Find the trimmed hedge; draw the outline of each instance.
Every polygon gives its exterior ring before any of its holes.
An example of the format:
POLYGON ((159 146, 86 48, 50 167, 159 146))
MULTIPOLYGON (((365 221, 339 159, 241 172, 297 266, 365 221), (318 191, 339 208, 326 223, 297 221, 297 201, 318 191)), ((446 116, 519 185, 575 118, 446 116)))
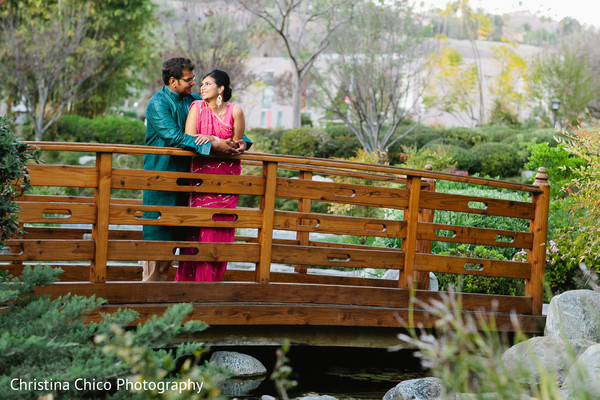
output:
POLYGON ((510 177, 519 174, 524 164, 521 159, 519 149, 506 143, 487 142, 473 146, 471 151, 476 161, 473 166, 469 171, 471 173, 476 173, 493 177, 510 177))
POLYGON ((468 149, 472 147, 470 144, 460 139, 454 138, 439 138, 431 141, 427 143, 422 147, 423 149, 428 148, 432 148, 434 149, 441 146, 448 146, 459 147, 464 149, 468 149))
POLYGON ((45 140, 67 142, 84 142, 89 143, 93 142, 115 144, 126 144, 143 145, 145 142, 145 127, 144 123, 138 120, 127 117, 114 116, 98 117, 93 119, 71 114, 65 114, 59 118, 56 122, 45 134, 45 140))

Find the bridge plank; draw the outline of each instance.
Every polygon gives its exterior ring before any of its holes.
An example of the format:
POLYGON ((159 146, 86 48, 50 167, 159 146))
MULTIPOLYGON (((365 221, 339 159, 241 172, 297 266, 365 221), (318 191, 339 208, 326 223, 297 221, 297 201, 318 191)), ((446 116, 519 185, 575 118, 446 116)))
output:
POLYGON ((95 204, 81 203, 59 203, 31 202, 19 201, 18 204, 21 208, 22 213, 19 213, 19 222, 24 223, 70 224, 91 224, 95 222, 96 218, 96 208, 95 204))
POLYGON ((408 203, 408 197, 406 189, 367 186, 365 185, 346 184, 317 181, 308 181, 295 179, 279 178, 277 181, 277 190, 276 195, 283 198, 302 199, 302 198, 336 203, 343 203, 377 207, 398 208, 406 208, 408 203))
POLYGON ((420 207, 424 208, 447 211, 452 211, 487 215, 491 215, 527 219, 534 219, 535 204, 527 202, 521 202, 515 201, 460 195, 446 193, 422 191, 421 196, 420 207), (481 203, 485 204, 483 208, 477 208, 481 203), (475 203, 470 206, 469 203, 475 203))
MULTIPOLYGON (((58 227, 27 226, 23 229, 27 232, 25 238, 30 239, 51 239, 59 237, 65 239, 84 239, 86 235, 91 235, 91 229, 82 228, 58 227)), ((142 240, 142 229, 109 229, 109 240, 142 240)))
POLYGON ((327 214, 291 212, 275 211, 275 217, 274 228, 280 230, 288 230, 302 232, 314 232, 338 234, 341 232, 348 235, 390 237, 406 237, 406 222, 370 218, 366 218, 339 216, 327 214))
POLYGON ((436 255, 432 254, 416 254, 416 263, 417 269, 424 271, 470 275, 490 276, 523 279, 529 279, 531 271, 531 265, 524 262, 516 262, 474 258, 436 255), (466 264, 474 264, 467 267, 478 268, 480 269, 467 269, 466 264))
POLYGON ((248 208, 237 208, 233 209, 215 208, 187 207, 159 206, 127 205, 112 205, 110 211, 110 224, 139 225, 152 225, 220 227, 245 228, 252 228, 256 229, 260 227, 262 222, 262 211, 248 208), (213 221, 214 215, 235 215, 236 221, 213 221), (154 211, 161 213, 158 218, 143 218, 143 212, 154 211))
MULTIPOLYGON (((135 283, 123 282, 108 282, 104 284, 74 282, 76 283, 58 283, 36 289, 36 293, 58 297, 68 292, 84 296, 95 295, 106 300, 111 304, 139 304, 188 302, 195 303, 254 303, 275 304, 279 303, 302 304, 316 304, 405 308, 410 306, 411 291, 395 288, 369 287, 338 285, 328 285, 292 283, 272 283, 264 285, 254 282, 139 282, 135 283)), ((466 311, 482 311, 498 313, 506 313, 531 314, 532 299, 528 297, 471 294, 461 294, 461 308, 466 311)), ((412 292, 419 305, 430 304, 434 301, 441 301, 449 293, 419 290, 412 292)))
POLYGON ((419 239, 448 242, 465 243, 503 247, 522 248, 531 249, 533 241, 533 235, 529 232, 523 232, 462 226, 428 223, 420 222, 417 227, 417 231, 419 239), (438 231, 445 231, 454 234, 451 236, 442 236, 438 235, 438 231), (506 241, 497 240, 499 236, 502 239, 510 239, 506 241))
POLYGON ((121 169, 113 169, 112 188, 120 189, 156 190, 169 191, 214 193, 260 195, 264 193, 264 181, 261 177, 211 174, 204 174, 185 172, 156 171, 121 169), (189 186, 190 179, 200 184, 199 185, 189 186))
POLYGON ((53 261, 57 260, 66 261, 74 261, 91 260, 93 256, 95 246, 93 240, 54 239, 48 239, 43 241, 24 239, 17 239, 5 241, 5 245, 11 249, 11 253, 7 254, 0 254, 0 261, 53 261))
MULTIPOLYGON (((227 305, 215 303, 193 303, 194 308, 184 321, 195 320, 201 320, 212 326, 221 325, 286 325, 341 326, 395 327, 399 328, 416 327, 433 328, 436 319, 428 312, 421 310, 416 310, 411 313, 409 310, 389 307, 360 307, 329 305, 270 305, 246 303, 227 305)), ((513 325, 514 319, 519 322, 518 330, 527 333, 543 333, 543 324, 538 317, 527 315, 521 315, 514 317, 508 314, 491 314, 475 312, 469 314, 472 318, 489 323, 493 317, 498 332, 513 332, 518 329, 513 325)), ((132 308, 140 313, 140 318, 133 323, 143 322, 151 318, 155 315, 162 315, 170 304, 154 304, 150 305, 105 305, 92 312, 87 321, 97 323, 100 319, 100 313, 113 313, 122 307, 132 308)))
POLYGON ((108 248, 109 259, 117 261, 162 260, 193 261, 221 261, 258 262, 259 258, 259 245, 252 243, 205 243, 178 241, 171 242, 165 241, 114 241, 109 241, 108 248), (197 255, 175 255, 176 248, 187 248, 198 249, 197 255))
POLYGON ((370 268, 395 269, 402 270, 404 255, 400 250, 392 251, 380 252, 376 250, 361 250, 349 248, 338 248, 307 246, 273 245, 272 256, 272 262, 284 264, 296 264, 300 263, 310 265, 353 268, 361 267, 370 268))
POLYGON ((72 187, 95 187, 97 183, 97 179, 98 171, 96 167, 75 166, 61 165, 35 164, 28 164, 30 180, 31 185, 36 186, 49 186, 72 187))

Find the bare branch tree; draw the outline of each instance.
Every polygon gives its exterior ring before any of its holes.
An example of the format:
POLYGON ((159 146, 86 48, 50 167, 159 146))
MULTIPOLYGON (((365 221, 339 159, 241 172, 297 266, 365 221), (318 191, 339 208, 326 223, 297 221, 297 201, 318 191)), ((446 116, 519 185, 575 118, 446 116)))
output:
POLYGON ((285 50, 293 65, 294 71, 294 77, 292 97, 293 114, 293 127, 300 127, 301 111, 302 83, 312 68, 317 58, 329 45, 330 37, 338 28, 351 20, 354 2, 350 0, 274 0, 270 1, 256 0, 238 0, 246 9, 266 22, 271 29, 282 39, 285 50))
POLYGON ((359 140, 364 149, 370 153, 381 151, 385 152, 394 143, 409 133, 413 128, 399 133, 399 124, 406 119, 413 117, 425 86, 423 79, 424 64, 431 49, 429 43, 424 37, 423 27, 419 24, 408 2, 404 0, 388 1, 384 4, 364 3, 356 14, 353 26, 341 29, 331 38, 331 48, 335 53, 327 56, 315 71, 315 81, 320 88, 321 96, 329 100, 327 109, 350 127, 359 140))
POLYGON ((235 2, 220 2, 220 7, 207 7, 205 2, 187 0, 181 8, 172 16, 163 18, 163 22, 168 26, 174 39, 173 45, 166 48, 166 52, 189 58, 195 63, 199 76, 213 69, 220 69, 225 71, 230 75, 234 92, 242 91, 257 79, 256 75, 247 69, 246 65, 251 47, 246 39, 252 22, 240 14, 248 14, 235 2), (219 10, 218 14, 214 10, 219 10))
MULTIPOLYGON (((76 1, 63 1, 60 8, 55 5, 49 6, 46 19, 42 16, 32 19, 27 8, 22 7, 5 14, 0 18, 0 73, 3 77, 4 90, 13 101, 23 101, 33 121, 36 140, 42 140, 43 133, 59 118, 64 108, 78 96, 85 95, 79 91, 83 84, 92 74, 109 73, 110 68, 99 68, 103 49, 99 39, 101 32, 88 24, 89 6, 76 1)), ((93 86, 86 90, 94 90, 93 86)))

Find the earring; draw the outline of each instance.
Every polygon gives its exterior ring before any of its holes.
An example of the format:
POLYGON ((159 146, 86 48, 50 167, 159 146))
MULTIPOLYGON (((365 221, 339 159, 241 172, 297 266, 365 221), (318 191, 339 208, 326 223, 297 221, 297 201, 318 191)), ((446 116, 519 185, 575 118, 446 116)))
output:
POLYGON ((216 100, 216 103, 217 107, 221 107, 222 103, 222 96, 219 94, 216 100))

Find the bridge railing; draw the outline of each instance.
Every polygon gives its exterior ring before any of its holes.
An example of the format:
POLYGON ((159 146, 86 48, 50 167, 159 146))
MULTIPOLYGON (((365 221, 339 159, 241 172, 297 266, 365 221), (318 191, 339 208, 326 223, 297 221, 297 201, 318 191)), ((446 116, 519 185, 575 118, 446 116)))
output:
POLYGON ((168 154, 189 157, 192 153, 180 149, 139 146, 44 142, 31 142, 47 154, 56 151, 72 153, 75 157, 92 156, 92 165, 67 165, 33 164, 29 166, 33 189, 19 198, 22 211, 19 217, 28 235, 7 242, 8 251, 0 255, 0 262, 7 264, 42 263, 61 266, 65 271, 63 279, 95 282, 139 280, 139 260, 183 260, 240 262, 254 264, 250 272, 228 272, 230 280, 246 280, 264 284, 274 281, 314 282, 359 285, 389 286, 389 281, 378 279, 347 279, 319 274, 320 268, 398 270, 400 278, 392 285, 399 288, 426 288, 429 272, 514 278, 525 280, 526 296, 531 298, 532 314, 541 315, 549 201, 549 188, 544 168, 540 168, 534 184, 530 185, 438 172, 341 161, 248 152, 240 157, 243 167, 242 176, 146 171, 140 168, 143 154, 168 154), (232 209, 144 206, 140 199, 143 190, 240 194, 243 203, 256 205, 232 209), (185 227, 234 227, 238 233, 233 243, 214 243, 143 241, 141 225, 165 225, 185 227), (431 254, 431 245, 435 241, 523 249, 527 252, 525 261, 507 261, 431 254), (434 213, 447 211, 522 220, 525 230, 519 231, 434 223, 434 213), (444 180, 523 193, 523 201, 436 192, 436 184, 444 180), (402 219, 391 220, 382 215, 381 209, 402 210, 402 219), (272 264, 286 264, 294 267, 290 274, 273 272, 272 264), (398 240, 400 248, 380 246, 377 237, 398 240), (214 215, 235 215, 235 221, 214 221, 214 215), (196 255, 183 255, 177 249, 196 248, 196 255), (159 219, 144 218, 145 211, 159 212, 159 219), (330 213, 331 207, 347 210, 344 215, 330 213), (276 231, 289 233, 285 238, 278 238, 276 231), (191 178, 202 184, 189 186, 191 178))

